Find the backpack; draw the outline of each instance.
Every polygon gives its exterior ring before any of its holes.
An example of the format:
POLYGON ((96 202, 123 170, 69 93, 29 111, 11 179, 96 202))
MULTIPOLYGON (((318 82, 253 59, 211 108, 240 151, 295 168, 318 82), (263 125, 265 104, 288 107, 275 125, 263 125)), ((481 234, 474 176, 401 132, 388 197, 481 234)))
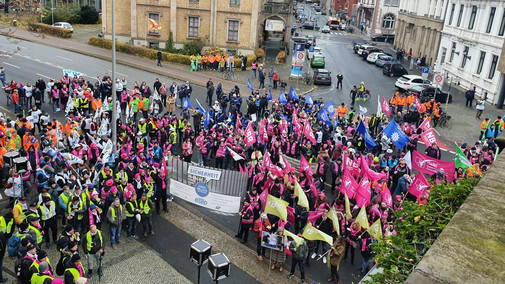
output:
POLYGON ((296 256, 298 260, 305 260, 307 258, 308 254, 308 246, 306 241, 303 241, 299 246, 297 249, 297 254, 296 256))
POLYGON ((21 238, 15 234, 9 238, 7 245, 7 249, 9 257, 13 257, 17 256, 17 253, 19 249, 21 238))

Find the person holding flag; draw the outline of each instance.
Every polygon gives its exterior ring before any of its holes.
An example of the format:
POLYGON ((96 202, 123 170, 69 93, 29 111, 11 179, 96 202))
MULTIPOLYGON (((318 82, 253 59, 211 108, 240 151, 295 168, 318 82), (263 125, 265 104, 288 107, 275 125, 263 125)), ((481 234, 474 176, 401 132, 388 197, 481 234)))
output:
POLYGON ((341 261, 345 253, 346 249, 346 243, 343 237, 342 236, 338 236, 335 240, 334 244, 330 247, 331 252, 330 253, 331 277, 326 281, 331 282, 335 281, 338 284, 342 284, 342 280, 341 282, 338 272, 341 261))

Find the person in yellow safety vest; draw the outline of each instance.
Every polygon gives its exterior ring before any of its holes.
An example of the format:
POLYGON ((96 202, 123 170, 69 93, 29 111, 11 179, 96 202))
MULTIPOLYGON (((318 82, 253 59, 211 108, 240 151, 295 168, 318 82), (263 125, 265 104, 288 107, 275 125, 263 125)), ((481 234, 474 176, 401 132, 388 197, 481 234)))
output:
POLYGON ((26 218, 26 216, 25 214, 28 209, 28 205, 26 201, 26 197, 21 197, 18 201, 18 202, 14 207, 12 213, 13 213, 14 221, 18 227, 26 218))
POLYGON ((52 232, 53 242, 57 243, 57 228, 56 209, 56 205, 54 201, 52 201, 50 197, 46 196, 43 200, 43 203, 39 205, 39 210, 41 213, 41 219, 44 225, 43 227, 44 235, 46 243, 46 248, 50 248, 50 240, 49 229, 52 232))
POLYGON ((90 106, 89 99, 86 97, 84 96, 78 99, 78 101, 79 107, 81 114, 85 115, 89 114, 89 110, 90 106))
POLYGON ((102 234, 97 228, 96 225, 91 225, 89 230, 86 235, 83 239, 83 245, 84 253, 86 254, 86 258, 88 262, 88 276, 91 277, 94 269, 99 267, 99 260, 100 256, 104 254, 104 244, 102 234))
POLYGON ((70 283, 72 284, 77 283, 77 280, 82 277, 86 277, 85 270, 81 262, 81 257, 78 255, 80 254, 76 254, 71 257, 68 268, 65 270, 64 275, 64 282, 65 284, 70 283))
POLYGON ((197 70, 195 71, 200 71, 202 68, 202 57, 200 54, 196 56, 197 70))
POLYGON ((154 185, 153 181, 151 177, 146 177, 146 182, 144 184, 144 192, 147 196, 149 199, 153 198, 154 194, 154 185))
POLYGON ((364 98, 363 97, 363 93, 364 95, 365 89, 364 82, 361 82, 359 87, 358 89, 357 98, 356 96, 356 101, 359 101, 362 97, 365 102, 367 100, 364 98))
POLYGON ((480 133, 479 140, 483 140, 485 136, 485 133, 489 126, 489 118, 485 118, 481 123, 480 128, 480 133))
MULTIPOLYGON (((73 196, 70 192, 69 186, 65 185, 64 187, 63 185, 63 192, 59 195, 58 199, 59 211, 61 213, 62 217, 68 209, 68 205, 71 200, 72 200, 73 196)), ((63 218, 62 224, 65 225, 66 223, 65 219, 63 218)))
POLYGON ((32 264, 29 269, 33 280, 33 276, 38 274, 38 273, 42 271, 44 273, 48 272, 52 275, 54 271, 53 270, 49 260, 47 252, 43 250, 40 250, 37 254, 37 258, 32 264), (43 263, 47 264, 46 265, 46 267, 40 265, 43 263))
POLYGON ((84 192, 82 192, 81 187, 78 185, 76 185, 73 195, 74 197, 78 197, 81 202, 82 202, 85 209, 90 207, 90 201, 86 193, 84 192))
POLYGON ((148 117, 148 113, 150 109, 150 99, 148 97, 144 97, 140 103, 140 105, 139 105, 142 111, 143 116, 146 120, 148 117))
POLYGON ((110 239, 111 247, 115 250, 115 243, 120 243, 120 237, 122 222, 126 219, 125 211, 123 207, 120 203, 120 199, 115 197, 113 204, 109 208, 107 214, 107 219, 110 225, 110 239))
POLYGON ((76 196, 74 196, 72 200, 73 201, 68 204, 66 215, 67 220, 69 224, 71 224, 76 232, 80 232, 85 211, 86 207, 85 209, 83 202, 76 196))
POLYGON ((139 107, 140 103, 140 99, 136 94, 130 99, 129 104, 130 112, 134 113, 133 114, 133 121, 136 122, 137 120, 137 114, 140 108, 139 107))
POLYGON ((137 239, 137 225, 138 221, 135 217, 136 214, 140 214, 141 210, 139 209, 139 205, 137 200, 137 196, 134 192, 125 206, 126 208, 126 215, 128 226, 127 234, 127 238, 130 238, 137 239))
POLYGON ((143 118, 142 117, 139 121, 138 126, 137 125, 138 132, 139 132, 143 135, 141 136, 146 136, 147 134, 147 124, 145 119, 143 118))
POLYGON ((50 266, 47 261, 43 261, 38 264, 38 268, 39 272, 32 275, 31 282, 33 284, 49 284, 53 283, 54 278, 51 276, 53 275, 51 271, 50 266))
POLYGON ((0 233, 3 233, 6 237, 6 239, 10 238, 10 237, 12 234, 12 229, 14 222, 13 213, 11 212, 9 212, 4 215, 5 216, 0 216, 0 233))
POLYGON ((151 236, 154 235, 152 220, 151 216, 154 209, 154 204, 147 194, 144 193, 141 198, 140 202, 139 203, 139 207, 141 211, 141 217, 144 235, 144 237, 148 237, 148 232, 150 232, 151 236))
POLYGON ((32 237, 32 238, 36 240, 38 246, 39 244, 39 247, 43 240, 43 237, 42 228, 39 222, 39 219, 35 217, 31 216, 27 218, 28 223, 29 221, 28 231, 28 235, 29 233, 32 237))

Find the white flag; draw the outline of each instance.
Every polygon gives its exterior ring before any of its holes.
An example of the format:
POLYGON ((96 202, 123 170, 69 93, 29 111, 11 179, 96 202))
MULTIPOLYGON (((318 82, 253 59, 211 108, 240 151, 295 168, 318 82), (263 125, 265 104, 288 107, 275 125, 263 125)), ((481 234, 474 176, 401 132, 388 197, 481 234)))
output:
POLYGON ((76 156, 70 153, 60 153, 64 158, 70 165, 75 164, 79 164, 83 163, 83 160, 76 156))
POLYGON ((410 151, 408 151, 405 156, 404 158, 409 169, 412 169, 412 156, 410 151))
POLYGON ((377 115, 379 118, 382 114, 382 107, 380 97, 380 95, 378 95, 378 104, 377 111, 377 115))
POLYGON ((360 106, 359 105, 359 110, 360 114, 366 114, 368 110, 367 109, 366 107, 360 106))
POLYGON ((244 158, 230 148, 228 146, 227 148, 229 151, 232 157, 235 161, 238 161, 244 159, 244 158))

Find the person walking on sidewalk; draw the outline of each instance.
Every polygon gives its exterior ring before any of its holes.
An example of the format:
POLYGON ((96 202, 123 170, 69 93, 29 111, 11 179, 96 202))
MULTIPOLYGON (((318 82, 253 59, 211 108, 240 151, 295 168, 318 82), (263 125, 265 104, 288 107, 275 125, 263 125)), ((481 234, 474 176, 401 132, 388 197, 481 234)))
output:
POLYGON ((120 203, 119 198, 115 198, 113 204, 109 208, 107 214, 107 219, 110 224, 110 242, 113 249, 115 248, 114 244, 120 244, 120 237, 122 222, 126 218, 125 211, 123 207, 120 203))
POLYGON ((157 66, 162 67, 161 61, 162 59, 162 53, 163 52, 159 51, 157 53, 157 66))
POLYGON ((481 118, 481 113, 482 115, 484 108, 485 110, 485 99, 482 97, 481 96, 477 102, 476 107, 477 111, 476 115, 476 119, 480 120, 481 118))
POLYGON ((468 90, 465 92, 466 102, 465 107, 468 108, 472 108, 472 104, 475 97, 475 87, 472 87, 474 88, 468 90))
POLYGON ((343 77, 342 73, 340 71, 339 74, 337 76, 337 85, 336 89, 339 89, 339 85, 341 90, 342 89, 343 89, 342 85, 343 77))
POLYGON ((273 82, 275 81, 273 81, 274 73, 275 73, 273 68, 271 68, 268 74, 269 80, 269 87, 272 87, 273 86, 273 82))
POLYGON ((104 244, 102 234, 97 228, 95 224, 90 226, 90 231, 88 231, 83 240, 83 249, 85 253, 88 264, 88 275, 91 276, 95 268, 99 268, 99 259, 104 253, 104 244))
POLYGON ((258 77, 259 81, 259 89, 264 89, 265 87, 264 83, 265 79, 265 73, 263 69, 263 68, 260 67, 258 71, 259 71, 258 77))
POLYGON ((251 71, 251 78, 255 78, 257 77, 256 73, 258 65, 256 60, 252 62, 251 71))

